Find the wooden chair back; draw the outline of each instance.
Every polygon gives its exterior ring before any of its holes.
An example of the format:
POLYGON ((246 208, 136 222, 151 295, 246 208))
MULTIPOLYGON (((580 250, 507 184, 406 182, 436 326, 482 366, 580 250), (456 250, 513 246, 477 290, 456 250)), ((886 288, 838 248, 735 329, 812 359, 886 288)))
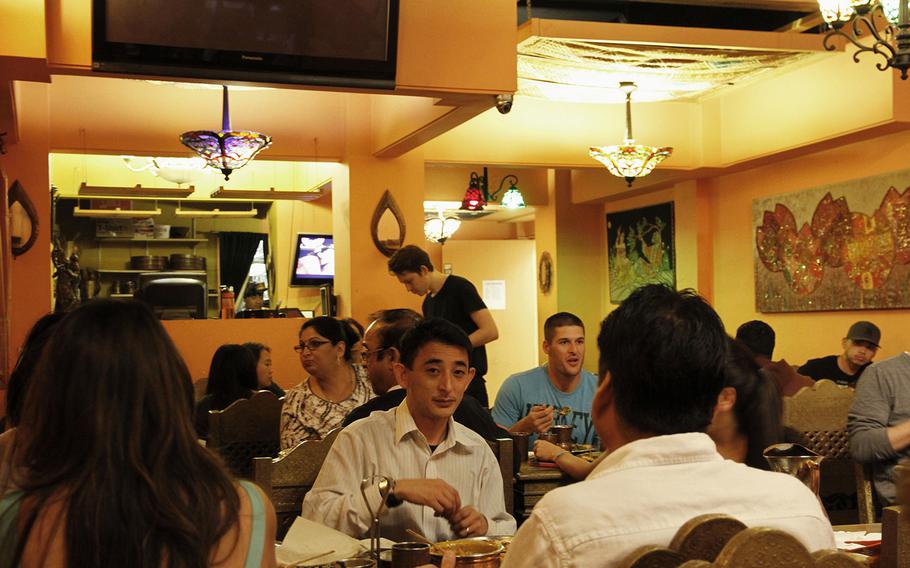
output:
POLYGON ((503 479, 503 486, 504 498, 506 510, 509 514, 514 516, 514 483, 515 479, 513 447, 514 441, 510 438, 500 438, 495 440, 488 440, 488 443, 497 459, 503 479))
POLYGON ((730 539, 737 534, 747 528, 745 524, 734 518, 720 514, 707 514, 697 516, 682 525, 670 543, 670 548, 680 553, 685 560, 702 560, 713 562, 730 539))
POLYGON ((826 457, 821 466, 821 492, 822 501, 834 524, 851 524, 855 519, 840 516, 841 511, 849 510, 853 499, 846 496, 856 491, 856 509, 859 523, 873 523, 875 516, 871 470, 853 461, 849 451, 849 438, 847 432, 847 417, 853 401, 854 392, 851 388, 840 386, 829 380, 819 380, 811 387, 805 387, 792 396, 783 398, 783 424, 791 441, 798 443, 826 457))
POLYGON ((679 529, 668 547, 650 545, 641 547, 631 553, 619 566, 628 568, 861 568, 862 564, 841 552, 826 550, 810 554, 796 538, 780 530, 760 527, 747 528, 743 523, 729 516, 718 514, 696 516, 679 529))
POLYGON ((209 412, 209 437, 207 446, 222 457, 228 467, 236 477, 250 479, 252 475, 252 460, 256 457, 273 457, 277 455, 279 448, 280 415, 283 401, 270 391, 257 391, 251 398, 238 400, 223 410, 209 412))
POLYGON ((328 433, 323 439, 304 441, 278 458, 258 457, 253 460, 253 479, 263 490, 272 502, 277 514, 277 540, 283 539, 293 522, 300 514, 304 497, 314 484, 323 463, 341 428, 328 433))

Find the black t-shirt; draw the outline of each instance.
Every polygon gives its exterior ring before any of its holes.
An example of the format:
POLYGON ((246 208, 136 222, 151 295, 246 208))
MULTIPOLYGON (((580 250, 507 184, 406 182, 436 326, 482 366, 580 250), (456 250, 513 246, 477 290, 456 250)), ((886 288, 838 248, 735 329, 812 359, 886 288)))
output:
MULTIPOLYGON (((444 282, 439 292, 434 296, 427 294, 424 299, 422 309, 425 318, 436 317, 448 320, 458 326, 469 335, 478 329, 477 324, 471 318, 471 313, 488 308, 485 304, 472 283, 464 278, 454 275, 449 275, 444 282)), ((473 349, 470 355, 470 365, 476 369, 474 383, 482 383, 481 379, 487 372, 487 357, 484 345, 473 349)))
MULTIPOLYGON (((466 394, 455 411, 453 417, 455 421, 467 427, 486 439, 491 440, 506 437, 510 434, 495 423, 489 411, 480 404, 475 398, 466 394)), ((368 417, 372 412, 381 411, 386 411, 399 406, 406 396, 406 389, 395 389, 372 399, 366 403, 352 410, 342 423, 344 427, 356 421, 368 417)))
POLYGON ((815 359, 811 359, 798 369, 797 373, 808 376, 815 380, 826 379, 832 380, 839 384, 854 385, 859 378, 863 371, 869 364, 862 366, 854 375, 850 375, 842 371, 838 364, 838 354, 815 359))

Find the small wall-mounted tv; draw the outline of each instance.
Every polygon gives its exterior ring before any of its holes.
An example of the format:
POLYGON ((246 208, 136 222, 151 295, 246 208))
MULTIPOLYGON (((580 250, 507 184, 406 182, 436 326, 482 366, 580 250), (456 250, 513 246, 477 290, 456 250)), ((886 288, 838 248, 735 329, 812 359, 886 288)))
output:
POLYGON ((320 286, 334 282, 335 263, 333 238, 331 234, 297 234, 291 281, 291 286, 320 286))
POLYGON ((93 0, 92 62, 94 71, 256 82, 392 89, 395 85, 399 0, 235 0, 229 1, 155 0, 93 0))

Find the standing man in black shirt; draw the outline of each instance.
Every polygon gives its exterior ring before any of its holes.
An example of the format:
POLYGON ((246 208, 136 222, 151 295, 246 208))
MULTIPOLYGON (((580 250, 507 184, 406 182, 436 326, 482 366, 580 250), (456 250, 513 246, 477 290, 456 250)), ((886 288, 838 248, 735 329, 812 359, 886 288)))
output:
POLYGON ((417 246, 409 245, 397 251, 388 261, 388 269, 412 293, 424 297, 422 308, 424 318, 437 317, 450 321, 467 333, 473 347, 470 357, 470 364, 475 370, 475 375, 466 392, 489 408, 489 404, 484 377, 487 371, 487 357, 484 345, 498 339, 498 332, 494 319, 473 284, 462 277, 436 272, 426 252, 417 246))
POLYGON ((879 348, 880 330, 875 324, 867 321, 858 321, 849 328, 847 335, 842 341, 843 353, 839 355, 832 355, 815 359, 811 359, 798 369, 798 373, 808 376, 815 380, 828 379, 843 385, 854 386, 865 368, 870 365, 879 348))

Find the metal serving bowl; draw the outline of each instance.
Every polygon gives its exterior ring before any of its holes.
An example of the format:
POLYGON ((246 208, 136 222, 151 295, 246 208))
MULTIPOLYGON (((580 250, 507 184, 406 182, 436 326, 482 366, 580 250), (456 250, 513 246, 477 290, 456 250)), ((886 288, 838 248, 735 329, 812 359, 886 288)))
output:
POLYGON ((456 568, 499 568, 501 556, 504 549, 502 544, 491 538, 485 537, 470 538, 439 542, 430 547, 430 554, 434 564, 440 564, 444 551, 453 550, 456 554, 456 568))

